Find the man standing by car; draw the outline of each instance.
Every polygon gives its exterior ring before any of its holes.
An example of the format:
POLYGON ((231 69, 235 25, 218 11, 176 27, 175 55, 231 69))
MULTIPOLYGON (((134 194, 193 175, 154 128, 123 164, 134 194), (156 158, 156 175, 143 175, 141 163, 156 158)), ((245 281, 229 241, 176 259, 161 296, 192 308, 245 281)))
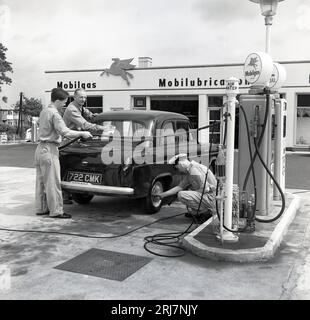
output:
POLYGON ((69 129, 65 124, 60 114, 61 108, 66 104, 69 94, 64 90, 60 88, 54 88, 51 93, 51 103, 41 111, 39 119, 40 125, 38 137, 39 142, 35 154, 36 178, 36 192, 35 196, 36 204, 36 215, 48 215, 53 218, 72 218, 69 214, 64 213, 63 208, 63 201, 61 187, 59 156, 58 148, 61 142, 63 136, 70 139, 74 138, 81 137, 86 139, 92 137, 91 133, 87 131, 74 131, 69 129))
POLYGON ((74 101, 69 104, 65 110, 63 118, 65 123, 69 129, 73 130, 96 131, 103 131, 104 127, 93 123, 89 122, 94 120, 95 116, 93 113, 84 107, 87 97, 86 90, 79 88, 74 93, 74 101))
MULTIPOLYGON (((85 89, 80 88, 74 91, 74 101, 69 104, 66 109, 63 116, 64 121, 68 128, 72 130, 77 130, 92 131, 90 132, 97 131, 103 131, 104 127, 93 123, 89 122, 94 120, 95 116, 92 112, 85 108, 84 105, 87 99, 87 95, 85 89)), ((72 204, 70 193, 63 191, 64 204, 72 204)))
POLYGON ((179 185, 167 191, 154 195, 159 197, 161 199, 170 196, 177 195, 178 200, 182 203, 186 205, 189 215, 194 215, 197 211, 200 204, 198 216, 201 220, 206 220, 212 216, 216 209, 215 205, 216 187, 217 182, 215 177, 211 170, 204 165, 200 164, 195 161, 189 161, 186 154, 179 154, 169 160, 169 164, 174 164, 176 169, 185 174, 179 185))

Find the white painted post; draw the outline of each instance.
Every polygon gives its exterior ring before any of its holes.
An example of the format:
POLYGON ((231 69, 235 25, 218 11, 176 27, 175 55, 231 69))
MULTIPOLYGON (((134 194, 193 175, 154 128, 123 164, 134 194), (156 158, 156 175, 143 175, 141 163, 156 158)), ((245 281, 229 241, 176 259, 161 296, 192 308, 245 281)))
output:
MULTIPOLYGON (((233 179, 234 157, 234 149, 235 127, 235 113, 236 97, 239 92, 239 81, 236 77, 231 77, 226 80, 227 109, 228 113, 227 122, 227 132, 226 167, 225 193, 224 214, 224 224, 228 229, 232 229, 232 210, 233 188, 233 179)), ((238 241, 238 237, 233 233, 224 229, 223 236, 224 241, 234 242, 238 241)))

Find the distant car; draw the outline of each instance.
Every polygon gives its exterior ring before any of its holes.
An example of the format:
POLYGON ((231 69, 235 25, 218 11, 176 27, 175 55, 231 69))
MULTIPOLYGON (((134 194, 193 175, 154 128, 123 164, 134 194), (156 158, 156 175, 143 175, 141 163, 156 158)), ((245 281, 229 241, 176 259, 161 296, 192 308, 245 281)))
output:
POLYGON ((77 142, 60 151, 61 179, 62 188, 70 192, 74 200, 80 204, 85 204, 91 201, 94 195, 126 196, 134 198, 141 198, 145 204, 145 208, 148 213, 154 213, 160 210, 163 202, 154 196, 155 193, 164 191, 178 184, 181 178, 180 173, 171 165, 167 163, 172 155, 185 152, 189 155, 189 159, 198 161, 203 157, 212 167, 218 152, 218 146, 214 145, 210 157, 197 140, 197 131, 193 130, 191 122, 186 116, 177 113, 158 111, 143 111, 131 110, 129 111, 115 111, 103 113, 97 116, 95 122, 102 125, 107 129, 102 134, 90 140, 77 142))
POLYGON ((31 128, 30 128, 26 130, 25 140, 26 142, 30 142, 31 140, 31 128))

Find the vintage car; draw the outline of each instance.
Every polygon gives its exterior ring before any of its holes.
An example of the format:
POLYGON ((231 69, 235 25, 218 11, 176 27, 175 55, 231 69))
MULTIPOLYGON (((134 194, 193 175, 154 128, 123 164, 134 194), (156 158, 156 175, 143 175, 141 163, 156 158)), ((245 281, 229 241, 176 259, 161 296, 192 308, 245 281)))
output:
POLYGON ((83 141, 78 141, 61 150, 60 156, 62 188, 72 194, 73 200, 80 204, 85 204, 92 200, 94 195, 125 196, 142 199, 147 213, 154 213, 160 210, 163 203, 154 195, 177 185, 181 178, 180 173, 167 161, 174 155, 180 153, 187 153, 190 160, 194 160, 213 165, 217 154, 218 148, 215 144, 209 156, 209 146, 203 147, 197 140, 197 130, 193 130, 190 120, 184 115, 176 113, 160 111, 144 111, 130 110, 128 111, 117 111, 105 112, 97 115, 95 122, 104 126, 105 130, 91 140, 83 141))

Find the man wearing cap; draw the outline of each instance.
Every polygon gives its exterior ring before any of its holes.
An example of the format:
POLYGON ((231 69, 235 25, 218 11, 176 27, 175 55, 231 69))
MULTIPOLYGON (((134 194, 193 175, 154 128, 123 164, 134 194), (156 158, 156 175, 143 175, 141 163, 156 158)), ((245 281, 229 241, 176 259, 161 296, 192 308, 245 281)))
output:
POLYGON ((207 168, 208 167, 195 161, 189 161, 186 154, 179 154, 169 160, 169 164, 173 164, 177 170, 186 174, 179 184, 167 191, 157 194, 160 199, 171 196, 176 195, 180 202, 187 206, 188 212, 187 216, 191 216, 196 213, 205 220, 212 216, 212 214, 216 209, 215 204, 216 186, 217 182, 215 177, 211 170, 207 168), (200 204, 199 212, 197 212, 199 205, 200 204))

